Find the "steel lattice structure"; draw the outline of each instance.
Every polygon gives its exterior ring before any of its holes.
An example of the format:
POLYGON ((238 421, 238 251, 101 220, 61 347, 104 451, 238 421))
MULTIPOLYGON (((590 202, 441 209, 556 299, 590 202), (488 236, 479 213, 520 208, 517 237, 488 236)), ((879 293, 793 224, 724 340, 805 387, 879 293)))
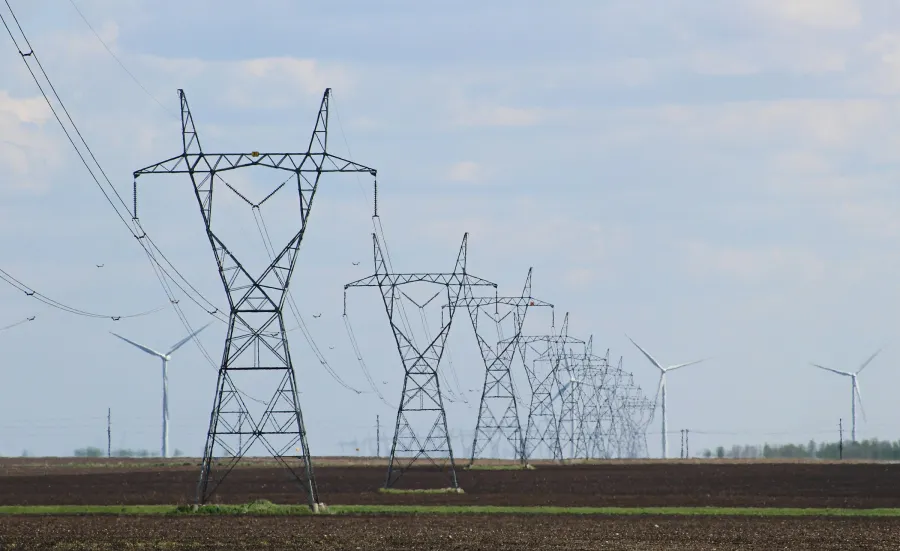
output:
POLYGON ((300 153, 261 153, 257 152, 212 154, 203 152, 185 94, 180 89, 183 152, 178 155, 135 172, 135 217, 137 212, 137 177, 147 174, 189 174, 227 298, 230 310, 227 335, 217 383, 197 492, 197 501, 204 504, 255 442, 259 442, 287 468, 306 493, 308 502, 315 510, 319 500, 298 394, 296 377, 289 350, 282 311, 314 198, 323 174, 335 172, 365 172, 375 176, 375 169, 327 153, 328 120, 330 89, 325 89, 307 151, 300 153), (299 200, 299 229, 261 273, 245 267, 213 230, 213 193, 218 184, 223 184, 256 210, 292 181, 296 183, 299 200), (255 204, 221 178, 222 173, 248 167, 263 167, 289 174, 287 179, 255 204), (235 380, 250 375, 269 376, 275 392, 260 415, 252 415, 235 380))
POLYGON ((473 441, 470 466, 495 437, 507 440, 513 447, 515 457, 524 463, 526 459, 517 404, 518 400, 510 370, 518 345, 528 307, 553 307, 553 305, 531 297, 532 268, 529 268, 522 294, 517 297, 474 297, 472 287, 466 286, 460 302, 467 308, 485 367, 485 376, 473 441), (486 317, 494 326, 498 337, 496 345, 492 345, 480 330, 479 320, 486 317), (511 327, 512 337, 504 338, 503 325, 511 327), (503 412, 499 417, 494 411, 503 412))
POLYGON ((655 406, 643 393, 640 387, 634 384, 633 375, 622 368, 622 359, 614 368, 609 361, 609 349, 603 357, 592 354, 592 339, 588 340, 584 354, 569 353, 565 359, 572 365, 573 378, 569 385, 563 385, 561 392, 568 391, 572 394, 574 426, 574 451, 571 457, 585 459, 608 458, 630 458, 647 456, 646 433, 655 406))
POLYGON ((448 273, 390 273, 377 237, 373 234, 375 274, 345 285, 345 312, 346 308, 346 290, 353 287, 379 287, 404 370, 404 382, 397 414, 395 429, 385 487, 390 488, 419 458, 444 468, 449 461, 452 488, 458 488, 454 459, 438 374, 438 370, 454 315, 461 296, 466 296, 470 287, 498 287, 493 283, 466 273, 467 243, 468 233, 464 236, 453 271, 448 273), (417 346, 409 328, 403 329, 400 287, 418 283, 428 283, 445 287, 447 316, 443 319, 439 332, 424 346, 417 346), (415 427, 430 425, 427 434, 422 438, 415 427))
POLYGON ((541 449, 547 451, 552 459, 563 460, 562 442, 559 435, 561 415, 561 409, 554 406, 562 385, 559 375, 567 345, 578 344, 584 345, 584 341, 567 335, 568 327, 568 314, 566 314, 559 334, 531 336, 520 336, 518 346, 520 357, 525 369, 531 393, 529 409, 523 445, 526 461, 541 449), (531 352, 536 352, 538 356, 531 360, 531 352))

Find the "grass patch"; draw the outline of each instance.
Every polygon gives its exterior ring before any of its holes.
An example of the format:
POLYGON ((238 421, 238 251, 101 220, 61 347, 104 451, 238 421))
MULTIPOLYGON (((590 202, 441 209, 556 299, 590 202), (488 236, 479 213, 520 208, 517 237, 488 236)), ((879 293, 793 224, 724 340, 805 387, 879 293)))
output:
POLYGON ((187 505, 178 506, 172 510, 170 506, 170 513, 178 515, 280 515, 298 515, 313 514, 307 505, 283 505, 275 504, 267 500, 258 500, 249 504, 227 505, 205 505, 201 506, 187 505))
POLYGON ((464 490, 461 488, 446 488, 424 489, 407 489, 385 488, 382 487, 377 490, 381 493, 390 494, 465 494, 464 490))
POLYGON ((534 470, 537 468, 533 465, 529 464, 522 465, 520 464, 508 465, 484 465, 474 464, 465 467, 465 470, 503 471, 524 470, 534 470))
MULTIPOLYGON (((828 508, 673 507, 567 507, 533 506, 377 505, 332 505, 322 512, 334 515, 416 515, 420 514, 439 515, 491 514, 636 516, 708 516, 793 517, 900 517, 900 508, 852 509, 828 508)), ((163 505, 143 505, 123 506, 115 505, 83 506, 0 506, 0 515, 227 515, 300 516, 313 514, 306 505, 281 505, 262 500, 248 504, 234 505, 208 505, 199 507, 163 505)))
POLYGON ((561 515, 646 516, 750 516, 773 517, 834 516, 849 517, 900 517, 900 508, 860 509, 818 508, 763 508, 741 507, 574 507, 528 506, 406 505, 341 505, 329 507, 329 511, 336 514, 510 514, 561 515))

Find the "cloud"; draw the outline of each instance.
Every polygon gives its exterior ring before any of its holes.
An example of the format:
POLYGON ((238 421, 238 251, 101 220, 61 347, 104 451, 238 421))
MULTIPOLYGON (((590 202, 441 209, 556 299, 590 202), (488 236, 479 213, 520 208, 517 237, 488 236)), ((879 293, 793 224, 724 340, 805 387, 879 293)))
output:
POLYGON ((229 79, 225 97, 233 106, 257 109, 263 107, 279 107, 294 104, 298 90, 310 95, 321 95, 327 87, 331 86, 343 89, 349 88, 349 75, 339 68, 323 67, 315 60, 285 57, 259 58, 233 62, 225 62, 223 68, 229 79))
POLYGON ((473 183, 479 181, 482 172, 482 168, 478 163, 470 161, 462 161, 451 166, 447 174, 447 178, 451 181, 473 183))
POLYGON ((462 126, 507 127, 525 127, 538 125, 545 120, 547 114, 546 110, 535 108, 520 108, 504 106, 491 106, 489 107, 478 107, 459 110, 454 120, 455 124, 462 126))
POLYGON ((749 4, 750 8, 765 16, 780 22, 795 25, 827 30, 839 30, 856 28, 862 23, 862 14, 857 0, 750 0, 749 4))
POLYGON ((707 49, 709 50, 699 50, 689 55, 687 62, 694 72, 704 75, 729 76, 740 76, 756 74, 762 70, 760 64, 747 56, 727 52, 720 50, 707 49))
POLYGON ((54 139, 43 131, 44 124, 52 115, 42 96, 21 99, 12 98, 5 90, 0 90, 0 137, 0 162, 12 177, 4 181, 3 191, 20 190, 42 191, 49 187, 48 169, 58 163, 60 150, 54 147, 54 139))
POLYGON ((760 284, 776 281, 781 283, 790 282, 801 282, 821 279, 826 273, 825 262, 812 251, 785 245, 747 247, 719 246, 702 242, 687 242, 679 246, 685 258, 684 265, 687 271, 697 276, 706 276, 716 278, 727 277, 738 283, 747 284, 760 284))
POLYGON ((815 99, 791 99, 768 101, 746 101, 701 105, 675 104, 627 109, 606 110, 599 113, 603 125, 611 131, 608 138, 630 144, 640 143, 655 137, 696 142, 763 147, 771 153, 777 153, 780 147, 795 147, 798 142, 809 148, 838 149, 846 150, 860 148, 876 134, 885 131, 900 114, 896 103, 874 99, 823 100, 815 99))
POLYGON ((351 85, 350 75, 344 68, 334 65, 323 65, 316 60, 292 57, 266 57, 238 60, 218 61, 184 58, 145 57, 142 61, 168 81, 181 82, 185 90, 194 82, 215 83, 222 92, 216 95, 225 106, 256 111, 267 109, 280 109, 297 105, 298 96, 320 96, 328 86, 346 91, 351 85))
POLYGON ((900 205, 890 201, 857 200, 853 202, 842 203, 834 207, 833 215, 846 226, 856 232, 872 238, 885 239, 892 239, 900 236, 900 205))
POLYGON ((587 268, 573 268, 564 273, 564 280, 570 287, 584 287, 594 282, 598 278, 597 273, 595 270, 587 268))
POLYGON ((861 51, 869 56, 869 63, 868 72, 864 74, 863 84, 867 90, 873 90, 882 94, 894 94, 900 91, 900 34, 894 33, 882 33, 864 45, 861 51))
MULTIPOLYGON (((19 122, 40 124, 45 122, 52 116, 51 112, 44 99, 40 96, 21 99, 12 98, 6 90, 0 90, 0 116, 5 115, 10 115, 19 122)), ((11 134, 4 134, 8 136, 11 134)))

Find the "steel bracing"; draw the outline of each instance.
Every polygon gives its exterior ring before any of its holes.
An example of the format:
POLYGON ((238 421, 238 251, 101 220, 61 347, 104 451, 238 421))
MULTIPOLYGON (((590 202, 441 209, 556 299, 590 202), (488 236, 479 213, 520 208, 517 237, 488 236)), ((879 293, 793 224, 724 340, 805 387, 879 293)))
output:
MULTIPOLYGON (((324 94, 307 151, 300 153, 264 153, 255 152, 211 154, 203 151, 184 92, 180 90, 183 153, 135 172, 135 203, 138 176, 149 174, 186 174, 190 177, 230 308, 227 335, 217 383, 197 492, 197 501, 205 504, 252 445, 258 442, 288 470, 303 489, 312 508, 316 508, 319 500, 298 393, 298 386, 285 331, 283 309, 291 277, 296 269, 299 248, 307 227, 312 204, 323 174, 335 172, 365 172, 375 176, 375 169, 327 153, 330 88, 324 94), (299 196, 298 228, 282 249, 275 249, 274 259, 259 272, 244 265, 213 230, 213 191, 222 184, 256 211, 282 190, 295 185, 299 196), (288 174, 288 178, 257 202, 253 202, 222 178, 223 173, 249 167, 262 167, 288 174), (268 378, 274 390, 271 399, 251 411, 236 381, 251 376, 268 378)), ((227 218, 217 224, 228 224, 227 218)))
POLYGON ((568 360, 573 366, 573 379, 571 385, 565 385, 565 391, 571 389, 574 414, 574 451, 570 457, 582 459, 613 458, 630 458, 646 456, 646 432, 655 406, 634 383, 632 374, 623 369, 621 357, 616 367, 610 364, 608 349, 603 357, 592 354, 592 339, 588 340, 584 354, 569 354, 568 360))
POLYGON ((555 405, 560 397, 561 381, 559 371, 561 367, 565 369, 563 361, 566 347, 572 345, 583 345, 584 341, 567 335, 568 327, 568 314, 566 314, 559 334, 531 336, 520 336, 518 346, 520 358, 524 366, 531 393, 526 428, 523 440, 523 448, 526 461, 542 451, 555 460, 563 460, 562 441, 560 437, 560 428, 562 417, 562 408, 555 405))
POLYGON ((493 283, 466 273, 467 233, 464 237, 453 271, 448 273, 391 273, 377 236, 373 234, 375 274, 345 285, 345 306, 347 289, 354 287, 375 287, 379 288, 404 370, 404 382, 397 414, 395 429, 385 487, 392 487, 414 463, 422 459, 442 468, 449 466, 452 488, 458 487, 453 454, 438 374, 439 367, 452 321, 461 296, 466 296, 470 287, 497 287, 493 283), (405 294, 399 289, 404 286, 422 283, 443 286, 446 293, 446 316, 442 316, 442 323, 436 335, 426 335, 425 344, 418 344, 404 318, 402 301, 405 294))
POLYGON ((553 307, 553 305, 531 297, 532 270, 529 269, 522 293, 517 297, 474 297, 470 286, 466 287, 459 302, 467 308, 485 367, 485 376, 473 441, 470 465, 495 438, 507 441, 513 448, 515 457, 524 463, 526 459, 518 410, 518 400, 510 370, 518 345, 527 311, 532 307, 553 307), (496 331, 497 339, 487 340, 484 335, 485 326, 480 321, 486 318, 496 331), (504 338, 504 325, 508 328, 509 338, 504 338))

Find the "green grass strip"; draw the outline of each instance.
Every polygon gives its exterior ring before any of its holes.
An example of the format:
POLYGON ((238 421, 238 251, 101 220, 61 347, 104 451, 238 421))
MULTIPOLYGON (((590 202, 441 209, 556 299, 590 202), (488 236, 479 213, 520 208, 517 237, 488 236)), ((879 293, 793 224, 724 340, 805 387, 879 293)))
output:
MULTIPOLYGON (((325 513, 335 515, 386 514, 395 515, 418 514, 442 515, 480 514, 577 515, 629 516, 644 515, 681 516, 727 516, 792 517, 823 516, 830 517, 900 517, 900 508, 851 509, 831 508, 761 508, 739 507, 579 507, 527 506, 409 505, 330 505, 325 513)), ((111 505, 84 506, 76 505, 44 506, 0 506, 0 515, 185 515, 311 515, 310 509, 303 505, 280 505, 261 501, 256 503, 237 505, 208 505, 195 509, 191 506, 153 505, 133 505, 129 506, 111 505)))
POLYGON ((497 471, 533 470, 537 468, 533 465, 529 464, 523 465, 519 464, 511 465, 483 465, 475 464, 464 467, 465 470, 497 471))
POLYGON ((542 506, 483 506, 453 505, 335 505, 327 507, 330 513, 343 514, 526 514, 549 515, 595 515, 618 516, 650 515, 683 516, 831 516, 864 517, 900 517, 900 508, 849 509, 833 508, 763 508, 741 507, 568 507, 542 506))
POLYGON ((378 488, 379 493, 390 494, 465 494, 464 490, 461 488, 440 488, 418 489, 407 489, 385 488, 378 488))

